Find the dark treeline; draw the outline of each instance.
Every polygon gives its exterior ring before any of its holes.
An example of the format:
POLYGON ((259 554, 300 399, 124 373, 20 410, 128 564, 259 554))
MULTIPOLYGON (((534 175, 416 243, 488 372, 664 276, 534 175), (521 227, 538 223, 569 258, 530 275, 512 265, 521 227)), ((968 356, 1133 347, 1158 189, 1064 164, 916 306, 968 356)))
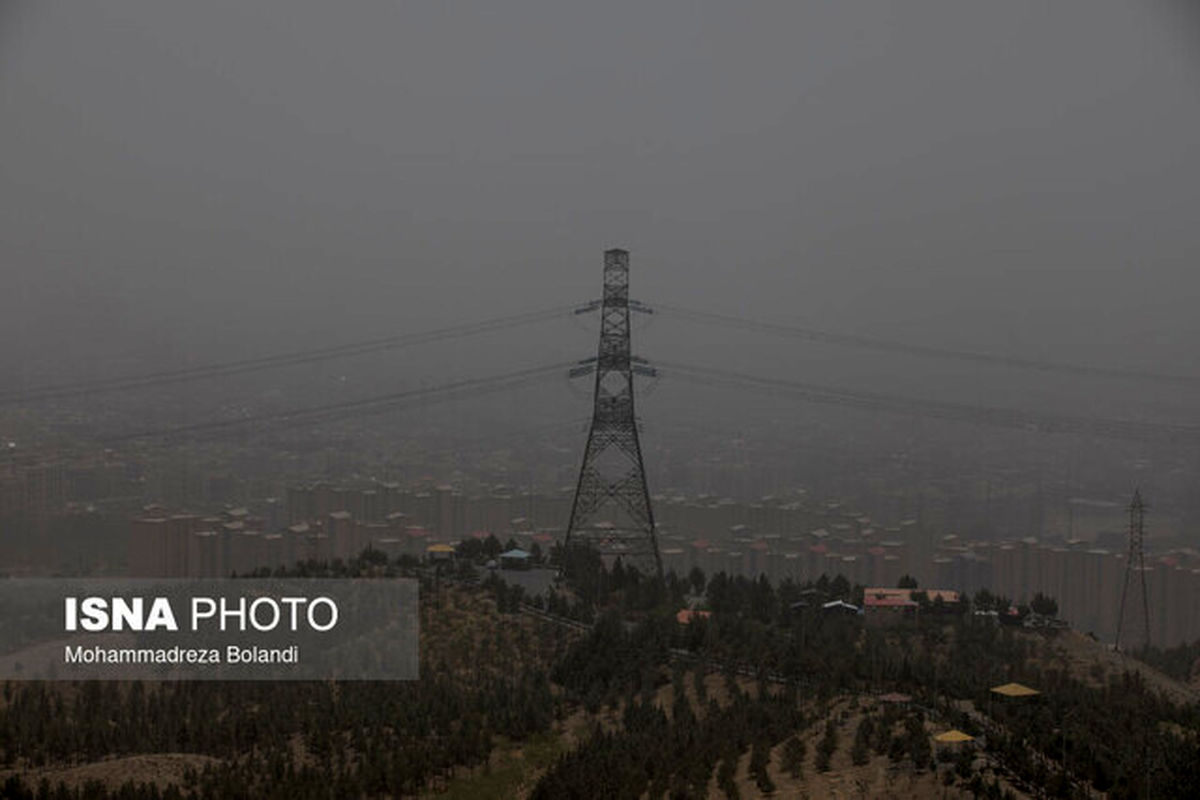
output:
POLYGON ((1200 639, 1194 642, 1182 644, 1171 648, 1148 647, 1135 652, 1136 657, 1176 680, 1187 683, 1200 675, 1200 639))
POLYGON ((148 688, 142 684, 80 683, 73 701, 52 685, 33 683, 7 686, 8 704, 0 715, 0 748, 5 766, 87 762, 110 756, 172 752, 196 753, 223 759, 222 764, 194 775, 185 788, 201 796, 354 797, 415 793, 436 777, 450 774, 455 767, 476 765, 486 761, 496 734, 519 740, 550 727, 555 706, 546 675, 529 670, 507 679, 482 676, 470 687, 435 675, 404 683, 289 683, 162 683, 148 688), (297 759, 291 742, 300 736, 306 758, 297 759))
MULTIPOLYGON (((971 734, 986 735, 987 747, 1017 782, 1070 798, 1083 781, 1115 798, 1200 796, 1200 709, 1177 706, 1154 692, 1133 672, 1086 681, 1046 656, 1045 639, 1055 632, 1032 634, 966 613, 965 605, 922 604, 926 615, 920 623, 868 626, 861 615, 829 611, 820 606, 830 598, 861 599, 862 590, 839 577, 802 585, 786 580, 776 587, 764 578, 730 577, 720 572, 705 584, 708 615, 678 626, 670 604, 631 627, 627 615, 609 614, 559 662, 552 676, 586 707, 643 705, 681 650, 733 674, 769 679, 821 701, 840 695, 902 692, 913 696, 914 707, 927 709, 971 734), (992 697, 989 687, 1015 680, 1040 688, 1042 695, 1023 701, 992 697), (971 700, 976 714, 964 713, 954 701, 971 700)), ((540 797, 585 796, 590 780, 621 789, 610 796, 703 797, 685 777, 715 764, 703 725, 692 726, 685 715, 669 724, 649 709, 627 718, 622 733, 607 733, 567 757, 544 779, 540 797), (696 743, 696 750, 674 746, 681 738, 696 743), (617 758, 621 752, 641 754, 639 758, 617 758)), ((720 730, 740 744, 739 755, 755 743, 761 752, 786 740, 788 726, 772 727, 773 700, 755 703, 758 723, 739 728, 719 713, 720 730)), ((676 594, 684 583, 694 588, 705 583, 701 574, 681 583, 670 576, 661 589, 649 590, 626 578, 639 597, 676 594)), ((1007 606, 1008 601, 982 591, 976 599, 981 607, 1007 606)), ((1053 599, 1038 598, 1039 613, 1054 613, 1053 599)), ((902 756, 907 748, 887 743, 887 752, 902 756)), ((981 793, 990 791, 988 783, 966 781, 981 793)), ((927 760, 910 752, 918 768, 927 760)), ((752 702, 735 692, 736 704, 752 702)))
MULTIPOLYGON (((676 686, 671 718, 646 696, 630 698, 624 706, 620 732, 608 733, 598 727, 584 745, 567 755, 543 777, 532 796, 538 800, 605 797, 634 799, 648 792, 650 797, 705 798, 714 768, 718 768, 718 782, 723 786, 731 785, 729 779, 739 757, 751 746, 762 746, 783 739, 807 722, 799 712, 795 695, 784 693, 752 700, 747 692, 735 691, 732 702, 722 706, 711 700, 705 714, 698 717, 683 694, 681 679, 676 686)), ((763 791, 774 789, 763 762, 757 771, 763 791)))
MULTIPOLYGON (((420 680, 401 682, 243 682, 77 683, 7 682, 0 714, 0 766, 17 769, 95 761, 107 757, 151 753, 192 753, 220 759, 219 764, 190 773, 182 787, 127 786, 109 792, 96 782, 70 791, 64 786, 28 786, 17 776, 5 784, 3 797, 114 798, 226 797, 331 798, 374 797, 415 794, 460 768, 485 763, 498 735, 519 741, 549 728, 558 710, 547 674, 532 662, 517 671, 481 669, 466 680, 449 675, 440 663, 422 662, 420 680)), ((275 575, 347 577, 405 573, 407 566, 387 563, 376 551, 350 562, 306 563, 275 575)))
MULTIPOLYGON (((549 654, 500 665, 481 664, 466 677, 423 655, 421 680, 395 683, 8 683, 0 713, 0 765, 18 771, 142 753, 194 753, 219 759, 166 789, 141 784, 109 789, 94 783, 73 789, 14 778, 4 785, 4 796, 22 798, 370 798, 434 791, 459 770, 483 765, 500 738, 517 742, 546 731, 578 709, 605 720, 543 775, 533 794, 538 798, 609 797, 693 798, 705 796, 712 781, 728 797, 738 797, 737 762, 748 754, 751 777, 761 794, 774 789, 768 765, 795 777, 808 768, 828 770, 832 755, 847 747, 854 764, 882 755, 919 773, 937 767, 925 721, 979 735, 995 767, 983 770, 961 756, 939 774, 982 797, 1002 797, 999 779, 1069 799, 1085 784, 1119 798, 1200 796, 1200 710, 1167 702, 1133 674, 1078 676, 1048 654, 1051 630, 1031 634, 970 612, 970 605, 922 601, 918 617, 876 626, 852 611, 824 607, 831 600, 861 602, 863 589, 838 576, 804 584, 700 573, 651 579, 618 564, 607 570, 594 555, 553 550, 545 560, 565 566, 573 581, 534 598, 494 577, 458 591, 494 596, 503 621, 531 606, 590 626, 584 633, 546 621, 549 654), (1010 680, 1036 686, 1043 694, 1019 700, 994 698, 988 688, 1010 680), (830 715, 846 701, 861 709, 857 729, 839 732, 830 715), (912 701, 895 708, 861 700, 885 692, 904 692, 912 701), (705 674, 724 674, 720 702, 709 696, 705 674), (681 625, 675 614, 686 606, 706 612, 681 625)), ((419 575, 424 604, 437 603, 439 581, 473 579, 493 548, 481 548, 448 570, 392 561, 372 551, 348 563, 301 564, 287 575, 419 575)), ((1004 607, 1008 601, 980 592, 975 608, 1004 607)))

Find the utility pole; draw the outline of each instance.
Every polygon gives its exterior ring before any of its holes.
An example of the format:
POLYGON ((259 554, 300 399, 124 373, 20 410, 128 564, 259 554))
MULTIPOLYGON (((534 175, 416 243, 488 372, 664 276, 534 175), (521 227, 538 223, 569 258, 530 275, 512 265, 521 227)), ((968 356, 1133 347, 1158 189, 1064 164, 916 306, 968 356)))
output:
MULTIPOLYGON (((573 378, 595 371, 594 409, 564 544, 566 548, 582 544, 596 549, 608 564, 620 558, 623 565, 635 567, 640 573, 661 575, 662 568, 642 456, 634 400, 634 373, 654 376, 655 372, 644 360, 631 355, 630 310, 649 311, 629 298, 629 252, 622 249, 609 249, 604 254, 603 296, 599 304, 601 324, 598 354, 570 372, 573 378)), ((578 312, 593 310, 594 303, 578 312)))

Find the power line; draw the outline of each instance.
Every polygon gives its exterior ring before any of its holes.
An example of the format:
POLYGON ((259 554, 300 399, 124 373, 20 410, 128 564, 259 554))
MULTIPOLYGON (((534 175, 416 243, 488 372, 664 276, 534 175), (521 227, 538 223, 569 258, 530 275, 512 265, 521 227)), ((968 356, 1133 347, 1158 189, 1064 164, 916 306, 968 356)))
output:
MULTIPOLYGON (((559 378, 569 364, 560 363, 528 368, 490 377, 464 379, 447 383, 353 400, 228 419, 216 420, 110 435, 92 440, 96 444, 106 446, 141 440, 157 440, 160 445, 182 438, 252 427, 252 435, 303 425, 313 425, 384 413, 398 409, 413 401, 438 402, 453 400, 466 396, 480 396, 523 387, 535 383, 559 378)), ((48 446, 8 453, 8 463, 44 456, 49 452, 62 453, 63 448, 48 446)))
POLYGON ((420 452, 423 457, 430 457, 450 455, 460 455, 469 450, 478 450, 502 442, 539 439, 549 433, 561 431, 585 431, 590 418, 577 417, 539 425, 483 435, 460 440, 453 445, 432 449, 421 447, 420 452))
POLYGON ((1141 441, 1156 440, 1179 444, 1200 444, 1200 427, 1184 425, 1039 413, 1019 410, 922 399, 838 388, 739 373, 712 368, 655 360, 667 376, 702 384, 738 388, 751 388, 798 397, 808 402, 892 413, 898 413, 1012 429, 1049 433, 1085 434, 1104 438, 1141 441))
POLYGON ((1001 355, 904 343, 850 334, 845 334, 787 324, 766 322, 735 316, 654 303, 654 309, 694 323, 716 325, 801 339, 830 345, 852 347, 925 358, 950 359, 1000 367, 1103 378, 1146 381, 1177 385, 1200 386, 1200 377, 1096 366, 1001 355))
POLYGON ((570 314, 572 307, 564 306, 420 332, 361 341, 328 347, 135 375, 67 383, 22 390, 0 391, 0 404, 13 404, 74 397, 180 383, 356 356, 382 351, 483 334, 542 322, 570 314))
POLYGON ((105 445, 141 439, 168 439, 240 428, 247 426, 264 426, 276 429, 298 425, 322 423, 389 412, 415 400, 450 400, 464 395, 477 396, 521 387, 538 381, 559 377, 569 364, 560 363, 519 370, 491 377, 464 379, 443 384, 353 400, 224 420, 216 420, 102 437, 97 441, 105 445))
MULTIPOLYGON (((357 411, 301 416, 300 412, 312 410, 304 409, 257 417, 218 421, 117 435, 97 440, 102 446, 143 439, 142 447, 168 446, 176 444, 176 439, 187 434, 236 429, 242 425, 260 425, 250 435, 268 434, 306 424, 318 424, 397 410, 415 400, 452 401, 464 395, 479 396, 520 388, 560 377, 563 364, 528 371, 481 380, 465 387, 459 382, 415 391, 428 393, 424 396, 410 396, 390 402, 397 395, 388 395, 370 399, 389 399, 385 404, 357 411), (495 381, 489 385, 482 381, 495 381)), ((583 418, 573 418, 540 425, 476 437, 461 441, 453 446, 421 451, 425 457, 461 453, 464 449, 479 448, 494 442, 534 438, 556 430, 577 429, 589 420, 583 418)), ((68 446, 47 446, 12 454, 0 464, 22 462, 37 459, 51 453, 58 457, 83 455, 90 447, 78 442, 68 446)))

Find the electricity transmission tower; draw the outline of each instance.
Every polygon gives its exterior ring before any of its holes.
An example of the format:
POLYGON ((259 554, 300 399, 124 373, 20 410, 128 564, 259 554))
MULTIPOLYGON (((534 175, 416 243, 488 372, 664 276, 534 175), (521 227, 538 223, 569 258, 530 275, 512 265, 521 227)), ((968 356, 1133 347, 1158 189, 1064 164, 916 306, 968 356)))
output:
POLYGON ((1142 605, 1143 645, 1149 647, 1150 633, 1148 599, 1144 558, 1144 519, 1145 507, 1139 490, 1135 490, 1132 500, 1129 506, 1129 548, 1127 557, 1116 640, 1114 645, 1115 649, 1120 650, 1122 633, 1124 629, 1130 580, 1135 572, 1140 585, 1142 605))
MULTIPOLYGON (((598 304, 602 316, 598 355, 570 372, 573 378, 595 370, 594 410, 568 524, 565 548, 583 544, 596 550, 608 563, 620 558, 624 565, 636 567, 640 573, 661 575, 662 570, 640 444, 634 404, 634 374, 655 375, 644 360, 631 355, 630 310, 649 311, 629 297, 629 252, 622 249, 608 249, 604 255, 603 297, 598 304)), ((595 303, 580 309, 579 313, 597 308, 595 303)))

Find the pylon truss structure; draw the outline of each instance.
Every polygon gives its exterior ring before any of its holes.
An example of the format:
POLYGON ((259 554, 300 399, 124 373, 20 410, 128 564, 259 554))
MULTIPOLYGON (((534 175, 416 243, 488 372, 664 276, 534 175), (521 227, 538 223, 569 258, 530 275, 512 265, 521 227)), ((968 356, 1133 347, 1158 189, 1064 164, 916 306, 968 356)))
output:
POLYGON ((1148 648, 1150 641, 1150 630, 1148 597, 1144 556, 1144 523, 1145 507, 1139 490, 1135 490, 1129 509, 1129 543, 1116 638, 1114 648, 1120 651, 1126 621, 1130 583, 1135 576, 1140 585, 1142 612, 1141 617, 1143 646, 1148 648))
POLYGON ((634 374, 654 375, 654 370, 643 360, 631 355, 630 310, 650 311, 629 298, 629 252, 622 249, 609 249, 604 255, 603 299, 579 309, 579 314, 600 307, 601 325, 598 355, 571 371, 572 378, 595 371, 594 409, 568 525, 565 546, 584 544, 596 549, 609 564, 619 557, 624 565, 636 567, 642 574, 662 574, 661 562, 640 444, 634 397, 634 374))

